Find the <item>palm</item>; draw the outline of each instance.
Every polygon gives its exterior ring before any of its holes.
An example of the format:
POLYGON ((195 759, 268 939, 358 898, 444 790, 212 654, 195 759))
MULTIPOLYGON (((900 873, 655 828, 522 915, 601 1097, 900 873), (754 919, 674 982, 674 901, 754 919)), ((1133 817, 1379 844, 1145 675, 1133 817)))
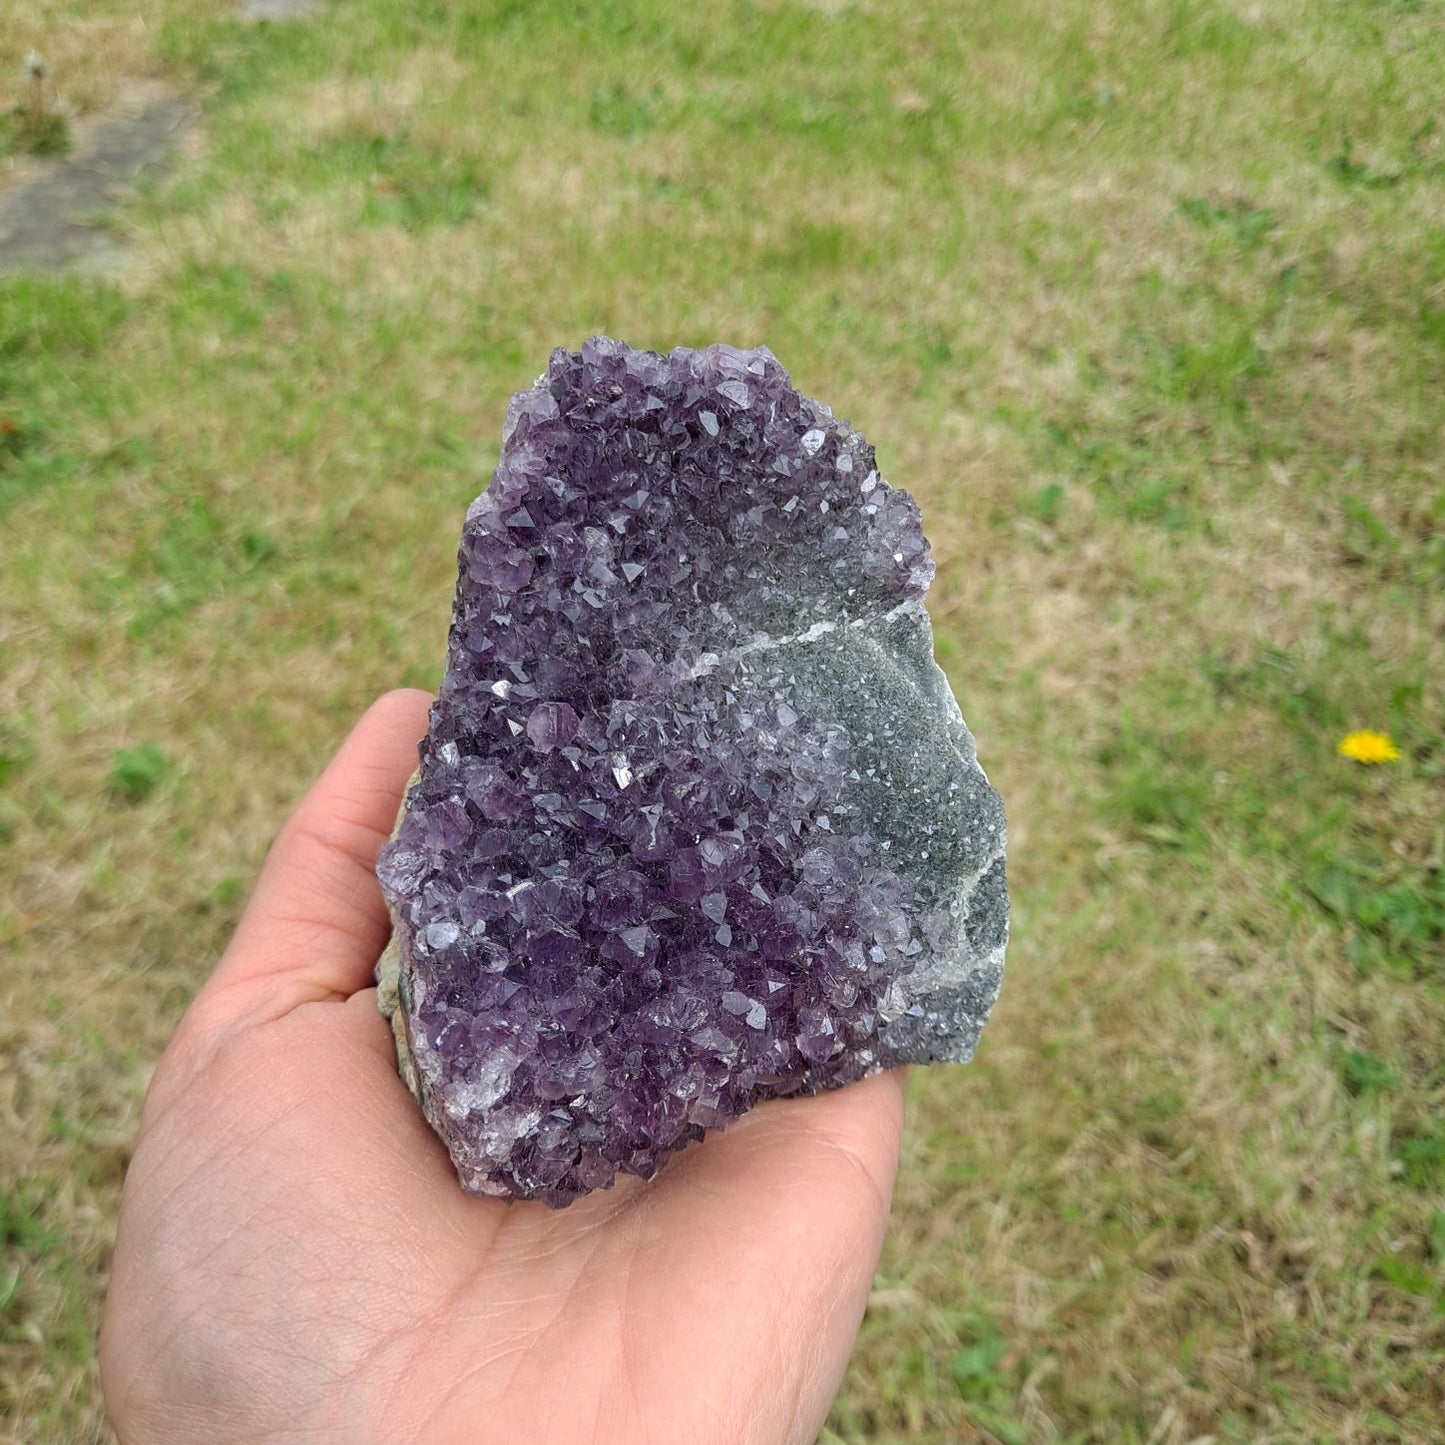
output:
MULTIPOLYGON (((283 906, 253 922, 268 883, 264 879, 246 924, 158 1073, 128 1186, 102 1354, 108 1397, 123 1440, 308 1438, 407 1440, 807 1441, 815 1434, 847 1359, 881 1241, 897 1147, 900 1089, 887 1076, 817 1099, 768 1106, 683 1154, 653 1183, 627 1180, 562 1212, 464 1197, 445 1154, 400 1083, 372 990, 344 988, 316 938, 293 938, 308 966, 285 968, 285 930, 323 927, 283 906)), ((372 841, 353 837, 353 865, 381 840, 380 768, 361 802, 372 841)), ((420 703, 394 703, 387 748, 411 731, 420 703)), ((346 927, 336 952, 375 960, 376 940, 346 927)), ((353 873, 342 900, 355 906, 370 880, 353 873)))

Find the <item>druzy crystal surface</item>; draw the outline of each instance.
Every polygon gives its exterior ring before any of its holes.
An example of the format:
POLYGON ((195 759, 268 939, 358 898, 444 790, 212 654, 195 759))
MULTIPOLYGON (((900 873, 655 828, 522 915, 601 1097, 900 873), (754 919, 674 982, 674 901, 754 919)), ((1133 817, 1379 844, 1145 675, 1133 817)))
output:
POLYGON ((562 1205, 626 1172, 650 1177, 671 1154, 765 1098, 817 1092, 897 1063, 968 1059, 998 991, 1007 932, 1003 812, 934 655, 924 597, 935 572, 914 500, 879 477, 873 448, 825 406, 798 393, 771 352, 718 346, 662 356, 600 337, 552 357, 545 376, 511 402, 496 474, 466 515, 445 675, 397 831, 377 865, 396 931, 381 982, 407 1077, 469 1191, 562 1205))

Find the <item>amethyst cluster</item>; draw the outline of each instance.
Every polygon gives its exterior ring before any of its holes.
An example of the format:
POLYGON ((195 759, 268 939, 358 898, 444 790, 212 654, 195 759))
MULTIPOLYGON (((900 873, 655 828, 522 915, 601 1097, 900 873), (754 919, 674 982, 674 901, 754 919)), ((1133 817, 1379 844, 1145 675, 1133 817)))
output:
POLYGON ((934 571, 915 502, 880 478, 872 447, 824 406, 798 393, 771 352, 718 346, 659 355, 596 337, 575 353, 556 351, 543 378, 511 402, 498 469, 465 518, 446 672, 396 832, 377 863, 396 934, 379 973, 404 1072, 469 1191, 562 1205, 627 1173, 651 1176, 671 1154, 765 1099, 833 1088, 895 1063, 969 1059, 999 986, 1007 927, 1003 813, 933 653, 924 596, 934 571))

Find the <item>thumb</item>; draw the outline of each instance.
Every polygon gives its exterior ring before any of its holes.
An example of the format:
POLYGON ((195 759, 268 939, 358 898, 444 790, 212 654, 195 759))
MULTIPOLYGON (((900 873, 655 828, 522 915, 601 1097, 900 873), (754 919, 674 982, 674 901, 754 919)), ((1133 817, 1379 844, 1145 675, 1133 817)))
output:
POLYGON ((227 951, 191 1009, 208 1027, 238 1020, 280 1017, 305 1002, 345 999, 370 984, 375 963, 388 937, 389 923, 374 869, 377 853, 392 830, 407 781, 416 767, 418 739, 424 734, 430 697, 420 690, 398 690, 385 694, 364 713, 328 767, 292 813, 269 853, 248 906, 227 951))

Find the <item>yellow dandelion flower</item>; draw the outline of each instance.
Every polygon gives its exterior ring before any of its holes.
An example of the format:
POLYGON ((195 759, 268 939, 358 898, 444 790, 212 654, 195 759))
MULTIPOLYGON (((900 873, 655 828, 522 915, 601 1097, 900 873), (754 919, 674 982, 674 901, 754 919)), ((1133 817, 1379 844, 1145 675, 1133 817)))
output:
POLYGON ((1359 730, 1346 735, 1337 745, 1338 754, 1362 764, 1371 765, 1395 761, 1401 757, 1400 749, 1391 741, 1388 735, 1370 730, 1359 730))

